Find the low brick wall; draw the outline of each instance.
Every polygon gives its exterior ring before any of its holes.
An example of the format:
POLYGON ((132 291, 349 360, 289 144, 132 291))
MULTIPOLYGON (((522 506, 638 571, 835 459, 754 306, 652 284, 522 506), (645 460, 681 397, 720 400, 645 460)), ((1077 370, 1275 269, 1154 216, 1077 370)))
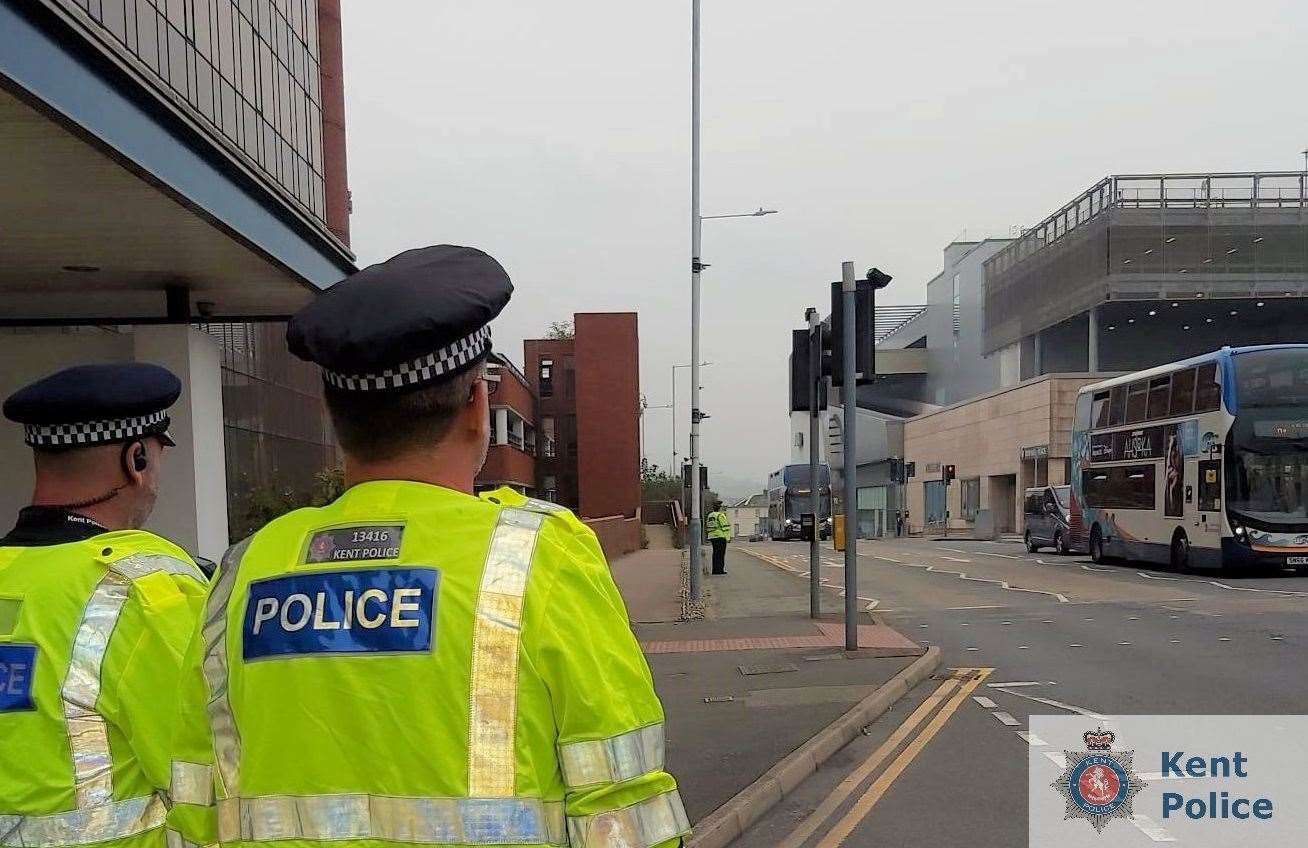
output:
POLYGON ((641 548, 641 521, 639 515, 633 517, 615 516, 596 519, 582 519, 595 533, 606 556, 610 561, 641 548))

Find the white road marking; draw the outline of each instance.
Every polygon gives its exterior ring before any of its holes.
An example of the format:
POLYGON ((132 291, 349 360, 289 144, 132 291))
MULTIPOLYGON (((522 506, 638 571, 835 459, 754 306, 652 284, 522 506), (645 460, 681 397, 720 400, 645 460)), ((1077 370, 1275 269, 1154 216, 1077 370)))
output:
POLYGON ((974 652, 979 650, 979 648, 977 647, 968 647, 964 649, 968 652, 974 652))
MULTIPOLYGON (((1049 706, 1083 715, 1097 720, 1106 721, 1107 717, 1090 710, 1055 700, 1027 694, 1020 691, 1005 689, 999 689, 1012 695, 1049 706)), ((1063 768, 1062 754, 1056 762, 1063 768)))
POLYGON ((902 560, 882 555, 874 555, 873 558, 896 563, 901 563, 902 560))
POLYGON ((1218 640, 1220 642, 1227 642, 1231 641, 1229 637, 1219 637, 1218 640))
POLYGON ((1100 567, 1086 564, 1081 564, 1080 566, 1083 570, 1097 572, 1108 572, 1114 569, 1100 567))
POLYGON ((1062 769, 1066 768, 1066 756, 1060 752, 1051 751, 1047 751, 1043 752, 1044 756, 1052 762, 1057 768, 1062 769))
POLYGON ((1123 646, 1131 646, 1132 644, 1131 642, 1127 641, 1119 641, 1116 645, 1123 646))
POLYGON ((1016 727, 1021 726, 1021 723, 1010 714, 1006 712, 993 712, 992 715, 1002 724, 1009 727, 1016 727))
POLYGON ((939 557, 944 560, 961 563, 970 563, 973 561, 965 558, 961 558, 946 556, 939 557))
POLYGON ((944 550, 956 553, 971 553, 970 551, 940 546, 938 546, 938 550, 944 550))
POLYGON ((947 608, 950 611, 958 611, 984 609, 997 609, 1006 608, 1002 605, 968 605, 966 606, 959 606, 947 608))
POLYGON ((971 699, 984 709, 989 710, 996 709, 997 705, 994 701, 987 697, 981 696, 973 696, 971 699))
POLYGON ((1029 649, 1029 646, 1023 645, 1020 646, 1018 646, 1019 651, 1020 650, 1025 650, 1029 649))
POLYGON ((1137 575, 1143 578, 1147 579, 1169 581, 1177 581, 1182 578, 1160 576, 1162 575, 1152 575, 1146 572, 1138 571, 1137 575))
POLYGON ((1085 646, 1082 644, 1074 643, 1067 646, 1070 648, 1082 648, 1085 646))
POLYGON ((1025 559, 1024 557, 1020 556, 987 551, 978 551, 982 555, 1017 560, 1025 559))
POLYGON ((1043 685, 1039 682, 1035 681, 1019 681, 1015 682, 986 683, 986 686, 990 688, 1019 687, 1025 687, 1038 686, 1043 685))
POLYGON ((1017 735, 1025 741, 1032 747, 1042 747, 1047 746, 1047 742, 1041 738, 1027 731, 1017 731, 1017 735))

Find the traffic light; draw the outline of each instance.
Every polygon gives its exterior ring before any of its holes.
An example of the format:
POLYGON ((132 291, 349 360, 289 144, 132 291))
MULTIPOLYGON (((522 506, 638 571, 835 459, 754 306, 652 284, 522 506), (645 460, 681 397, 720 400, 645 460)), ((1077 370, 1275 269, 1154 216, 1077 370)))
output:
MULTIPOLYGON (((860 375, 856 380, 861 385, 872 383, 875 376, 875 311, 876 291, 886 287, 893 278, 873 267, 866 273, 868 278, 856 281, 855 296, 855 372, 860 375)), ((832 282, 831 287, 832 306, 830 322, 831 332, 830 350, 832 357, 831 370, 832 384, 840 387, 843 383, 843 369, 844 357, 843 328, 844 299, 841 282, 832 282)))
MULTIPOLYGON (((790 410, 808 412, 809 408, 809 389, 811 380, 810 369, 809 330, 792 330, 792 345, 790 379, 790 410)), ((826 381, 819 376, 818 393, 818 410, 827 406, 826 381)))
POLYGON ((942 465, 942 478, 943 482, 947 487, 956 477, 956 466, 952 464, 942 465))

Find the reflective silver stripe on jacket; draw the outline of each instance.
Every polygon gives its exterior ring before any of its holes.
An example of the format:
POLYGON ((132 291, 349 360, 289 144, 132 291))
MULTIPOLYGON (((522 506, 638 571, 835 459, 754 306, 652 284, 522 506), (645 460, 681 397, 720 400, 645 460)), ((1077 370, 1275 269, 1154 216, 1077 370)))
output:
POLYGON ((224 555, 217 581, 211 591, 206 604, 205 619, 201 632, 204 641, 203 672, 209 695, 207 710, 211 729, 221 797, 231 797, 239 792, 239 777, 240 741, 228 697, 227 610, 233 591, 241 561, 253 537, 249 537, 228 549, 224 555))
POLYGON ((173 803, 179 803, 206 806, 212 805, 214 801, 213 780, 213 770, 211 766, 181 761, 173 761, 171 765, 171 776, 169 794, 173 803))
POLYGON ((218 838, 221 843, 297 839, 324 840, 367 839, 408 843, 462 844, 478 845, 519 844, 567 845, 563 803, 524 798, 425 798, 339 794, 308 796, 271 796, 226 799, 218 802, 218 838))
POLYGON ((203 585, 208 582, 203 573, 195 564, 166 554, 143 554, 132 555, 116 561, 109 565, 111 569, 131 579, 135 579, 151 573, 160 572, 190 577, 203 585))
POLYGON ((503 508, 488 548, 475 614, 470 689, 469 760, 469 796, 484 798, 509 798, 515 793, 515 741, 519 643, 524 598, 535 546, 545 514, 516 508, 503 508))
POLYGON ((678 792, 671 790, 622 809, 584 817, 568 817, 569 845, 573 848, 611 848, 616 845, 625 848, 648 848, 688 833, 690 826, 678 792))
POLYGON ((165 830, 166 842, 166 848, 200 848, 197 844, 188 840, 179 832, 172 829, 165 830))
POLYGON ((162 826, 166 815, 166 806, 160 797, 152 795, 103 804, 93 808, 40 816, 0 815, 0 846, 7 848, 57 848, 61 846, 83 845, 134 836, 162 826))
POLYGON ((166 554, 135 554, 107 564, 108 570, 95 587, 83 610, 83 616, 74 635, 69 666, 60 691, 73 765, 74 790, 78 808, 84 810, 109 803, 113 799, 112 766, 106 722, 96 709, 102 688, 101 670, 108 646, 129 593, 131 581, 156 572, 188 575, 204 583, 203 576, 194 565, 166 554))
POLYGON ((664 765, 664 724, 658 723, 609 738, 559 745, 560 761, 565 782, 571 790, 596 784, 621 782, 653 771, 662 770, 664 765))
POLYGON ((73 639, 70 664, 60 692, 72 760, 75 797, 78 808, 84 810, 106 804, 113 798, 112 763, 105 719, 95 711, 101 691, 101 668, 110 639, 130 590, 130 581, 112 570, 105 574, 93 590, 73 639))

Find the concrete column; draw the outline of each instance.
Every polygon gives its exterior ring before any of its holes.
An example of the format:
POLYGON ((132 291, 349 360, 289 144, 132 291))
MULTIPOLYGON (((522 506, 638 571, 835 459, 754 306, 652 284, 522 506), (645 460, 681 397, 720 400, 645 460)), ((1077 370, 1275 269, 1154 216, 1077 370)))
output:
POLYGON ((1038 377, 1043 373, 1043 346, 1041 333, 1038 330, 1033 337, 1034 341, 1033 343, 1034 353, 1033 359, 1034 365, 1034 372, 1033 376, 1038 377))
POLYGON ((1097 374, 1099 370, 1099 324, 1098 307, 1094 307, 1089 310, 1088 317, 1088 364, 1087 369, 1090 374, 1097 374))
POLYGON ((222 417, 221 356, 216 339, 189 326, 135 326, 133 330, 135 360, 163 365, 179 377, 182 383, 182 395, 170 411, 171 432, 178 444, 167 454, 160 485, 160 499, 146 528, 166 537, 192 553, 218 562, 228 545, 228 527, 225 444, 222 417))

